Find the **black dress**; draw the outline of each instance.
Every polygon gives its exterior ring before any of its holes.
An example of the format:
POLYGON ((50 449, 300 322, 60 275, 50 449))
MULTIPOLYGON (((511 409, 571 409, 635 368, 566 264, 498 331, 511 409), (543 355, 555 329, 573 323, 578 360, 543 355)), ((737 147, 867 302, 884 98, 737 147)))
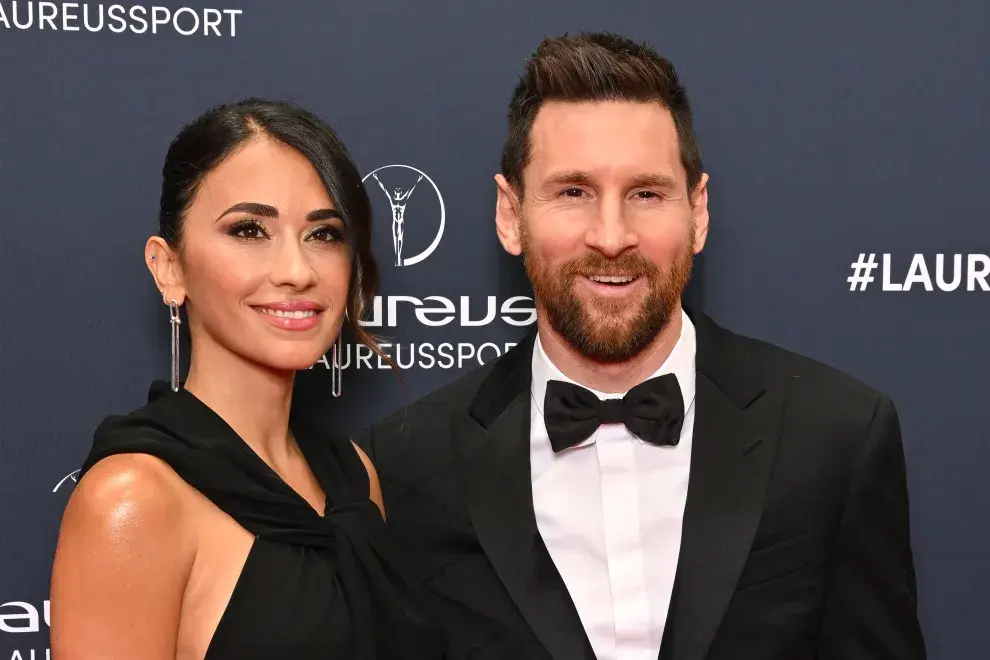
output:
POLYGON ((311 469, 327 496, 325 516, 321 516, 246 445, 226 422, 187 390, 173 392, 163 383, 155 383, 146 406, 127 415, 114 415, 102 421, 95 434, 93 449, 83 466, 83 473, 102 458, 119 453, 144 453, 163 459, 182 478, 256 537, 230 600, 207 651, 206 660, 291 658, 297 660, 429 660, 443 657, 442 644, 424 609, 424 602, 416 587, 409 583, 388 538, 386 526, 376 505, 368 498, 369 480, 363 464, 349 440, 317 434, 292 420, 293 433, 311 469))

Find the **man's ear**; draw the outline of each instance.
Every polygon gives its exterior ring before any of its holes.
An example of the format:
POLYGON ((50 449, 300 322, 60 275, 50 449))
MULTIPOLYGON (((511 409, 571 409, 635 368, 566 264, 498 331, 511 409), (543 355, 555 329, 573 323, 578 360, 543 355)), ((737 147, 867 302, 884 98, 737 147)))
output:
POLYGON ((513 188, 502 174, 496 174, 495 179, 497 185, 496 226, 498 237, 504 249, 510 254, 517 256, 521 254, 522 248, 519 206, 520 200, 513 188))
POLYGON ((173 300, 180 306, 184 303, 186 293, 181 265, 176 250, 169 246, 161 237, 151 236, 146 243, 145 252, 145 262, 155 281, 156 286, 166 304, 173 300))
POLYGON ((696 255, 701 252, 706 242, 709 228, 708 189, 709 176, 705 173, 703 173, 698 184, 693 192, 691 196, 692 213, 694 226, 694 251, 696 255))

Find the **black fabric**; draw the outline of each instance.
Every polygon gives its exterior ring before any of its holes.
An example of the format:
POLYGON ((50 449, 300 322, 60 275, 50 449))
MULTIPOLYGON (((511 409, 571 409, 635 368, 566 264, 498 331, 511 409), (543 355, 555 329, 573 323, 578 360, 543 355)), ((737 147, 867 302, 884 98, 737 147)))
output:
POLYGON ((429 622, 417 589, 409 583, 397 553, 390 547, 386 526, 376 505, 369 498, 369 478, 361 460, 348 440, 319 434, 293 420, 293 435, 327 497, 324 515, 320 515, 249 448, 220 416, 184 388, 174 393, 163 383, 153 384, 148 405, 128 415, 109 416, 98 428, 83 473, 108 455, 142 452, 165 461, 179 476, 257 537, 207 653, 207 660, 284 657, 302 660, 333 657, 365 660, 442 658, 440 642, 429 622))
MULTIPOLYGON (((702 313, 687 310, 697 332, 696 391, 690 474, 674 588, 658 660, 924 660, 926 652, 918 617, 904 459, 896 410, 888 397, 840 372, 780 348, 727 331, 702 313)), ((358 441, 376 464, 393 536, 433 598, 446 633, 448 657, 460 660, 595 660, 582 623, 539 532, 532 497, 530 447, 534 329, 509 352, 373 425, 358 441)))
POLYGON ((678 444, 684 416, 684 404, 677 378, 673 373, 646 380, 632 388, 623 398, 602 400, 590 391, 576 384, 554 380, 548 380, 544 404, 545 424, 553 450, 558 453, 579 444, 591 436, 600 425, 621 423, 633 434, 651 444, 673 446, 678 444))

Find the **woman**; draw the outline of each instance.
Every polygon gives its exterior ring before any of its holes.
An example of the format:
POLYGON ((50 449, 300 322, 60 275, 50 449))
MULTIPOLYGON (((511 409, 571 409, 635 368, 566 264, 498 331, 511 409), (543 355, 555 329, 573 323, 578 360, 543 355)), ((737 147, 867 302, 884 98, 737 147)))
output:
POLYGON ((213 109, 182 130, 169 149, 163 172, 159 235, 148 239, 144 258, 173 321, 189 327, 191 350, 188 378, 180 388, 174 333, 172 386, 154 386, 147 406, 126 415, 108 417, 98 428, 80 480, 64 514, 52 577, 52 650, 60 660, 95 658, 160 659, 292 658, 297 660, 369 658, 426 660, 442 656, 413 589, 404 579, 385 537, 384 511, 376 473, 369 459, 350 441, 313 433, 289 416, 295 372, 314 364, 329 349, 337 352, 342 323, 349 321, 360 340, 377 348, 356 322, 377 287, 377 268, 370 247, 370 203, 350 154, 332 130, 311 114, 282 103, 249 100, 213 109))

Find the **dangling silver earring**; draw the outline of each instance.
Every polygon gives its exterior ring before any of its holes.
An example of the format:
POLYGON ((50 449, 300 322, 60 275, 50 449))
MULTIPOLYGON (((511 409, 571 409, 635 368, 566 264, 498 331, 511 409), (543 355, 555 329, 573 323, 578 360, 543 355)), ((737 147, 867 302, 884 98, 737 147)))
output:
POLYGON ((170 314, 171 334, 171 388, 173 392, 178 392, 179 388, 179 328, 181 321, 178 304, 174 299, 168 302, 170 314))
POLYGON ((342 327, 332 347, 332 365, 331 372, 332 376, 331 391, 334 398, 340 397, 342 390, 341 386, 342 370, 341 364, 343 356, 342 340, 343 330, 342 327))

